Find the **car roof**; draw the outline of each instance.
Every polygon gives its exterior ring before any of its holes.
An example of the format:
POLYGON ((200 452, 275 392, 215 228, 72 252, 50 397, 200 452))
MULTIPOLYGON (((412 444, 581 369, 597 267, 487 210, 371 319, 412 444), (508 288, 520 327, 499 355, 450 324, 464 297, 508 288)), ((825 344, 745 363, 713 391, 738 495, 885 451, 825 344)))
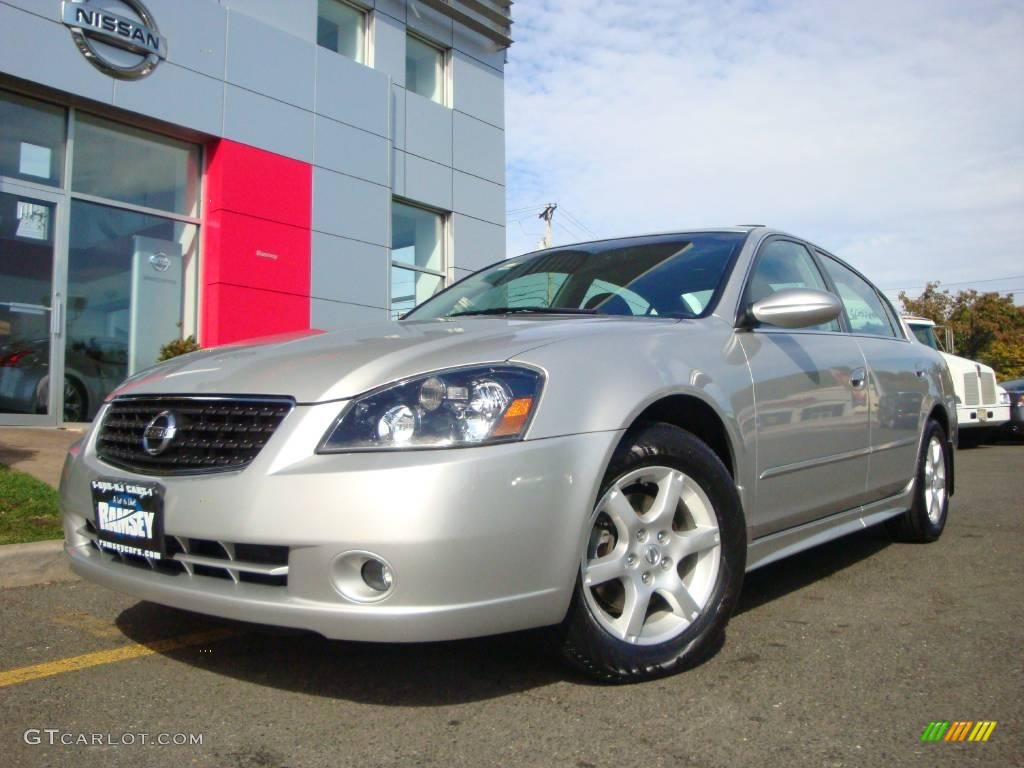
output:
POLYGON ((900 315, 904 321, 908 323, 913 323, 923 325, 935 326, 936 324, 933 320, 924 317, 908 314, 900 315))

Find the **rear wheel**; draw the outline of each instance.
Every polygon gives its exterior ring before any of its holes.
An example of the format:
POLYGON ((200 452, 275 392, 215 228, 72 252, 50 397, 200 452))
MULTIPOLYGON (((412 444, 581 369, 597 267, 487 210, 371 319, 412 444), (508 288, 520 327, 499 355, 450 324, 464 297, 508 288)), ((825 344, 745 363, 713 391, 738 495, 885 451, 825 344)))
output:
POLYGON ((950 472, 949 447, 945 431, 936 420, 928 420, 918 461, 913 504, 905 513, 888 521, 886 525, 893 538, 902 541, 925 543, 939 539, 947 520, 949 499, 947 482, 950 472))
POLYGON ((739 594, 745 565, 746 533, 737 493, 731 476, 714 452, 693 435, 673 426, 659 423, 641 426, 627 434, 607 469, 602 493, 592 515, 570 610, 560 629, 563 655, 570 663, 604 682, 631 682, 666 674, 695 664, 717 646, 739 594))

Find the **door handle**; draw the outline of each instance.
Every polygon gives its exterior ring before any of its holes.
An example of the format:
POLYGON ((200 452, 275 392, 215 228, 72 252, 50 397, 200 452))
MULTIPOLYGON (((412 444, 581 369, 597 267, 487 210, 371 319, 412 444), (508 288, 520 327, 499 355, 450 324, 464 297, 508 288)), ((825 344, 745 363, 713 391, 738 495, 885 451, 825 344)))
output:
POLYGON ((918 378, 924 377, 927 371, 927 367, 920 363, 915 365, 915 373, 918 378))
POLYGON ((866 378, 866 373, 864 368, 855 368, 850 373, 850 386, 854 389, 864 389, 866 378))
POLYGON ((51 334, 55 337, 60 337, 62 333, 64 324, 63 319, 63 303, 60 293, 56 294, 54 304, 51 311, 51 334))

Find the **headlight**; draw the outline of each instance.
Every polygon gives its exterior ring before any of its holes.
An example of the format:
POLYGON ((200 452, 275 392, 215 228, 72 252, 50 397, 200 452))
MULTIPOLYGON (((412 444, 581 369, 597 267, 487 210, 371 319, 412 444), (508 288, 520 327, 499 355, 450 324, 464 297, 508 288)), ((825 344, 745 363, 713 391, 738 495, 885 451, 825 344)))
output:
POLYGON ((1005 391, 999 393, 999 404, 1009 406, 1011 403, 1011 399, 1009 393, 1005 391))
POLYGON ((372 450, 460 447, 521 439, 536 407, 543 381, 542 375, 532 369, 510 366, 483 366, 444 371, 390 385, 356 399, 348 405, 325 436, 318 449, 320 453, 372 450))

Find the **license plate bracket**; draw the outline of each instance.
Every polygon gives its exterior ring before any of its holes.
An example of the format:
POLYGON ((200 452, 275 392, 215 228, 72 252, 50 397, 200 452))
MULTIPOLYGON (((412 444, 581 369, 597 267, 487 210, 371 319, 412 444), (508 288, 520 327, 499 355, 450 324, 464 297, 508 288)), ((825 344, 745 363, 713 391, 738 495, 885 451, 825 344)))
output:
POLYGON ((160 484, 111 478, 98 478, 91 482, 95 528, 97 535, 97 544, 100 549, 115 553, 145 557, 157 560, 167 557, 163 525, 163 503, 164 489, 160 484))

